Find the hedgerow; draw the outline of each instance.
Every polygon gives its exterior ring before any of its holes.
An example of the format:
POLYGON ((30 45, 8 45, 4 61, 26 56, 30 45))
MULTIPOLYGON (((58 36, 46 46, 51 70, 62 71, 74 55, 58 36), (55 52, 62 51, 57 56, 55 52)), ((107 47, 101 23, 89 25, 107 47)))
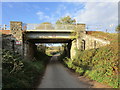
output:
MULTIPOLYGON (((83 51, 78 51, 77 49, 76 53, 77 51, 76 58, 73 60, 72 60, 68 58, 66 58, 63 60, 66 65, 70 68, 73 69, 73 70, 81 75, 83 75, 90 78, 91 79, 95 80, 102 83, 110 86, 114 88, 118 88, 120 83, 118 75, 118 68, 119 66, 118 59, 119 61, 118 56, 118 43, 117 34, 108 34, 108 32, 106 38, 109 40, 111 40, 111 44, 106 46, 101 47, 96 49, 87 50, 83 51)), ((105 37, 105 33, 103 33, 104 35, 105 37)), ((102 33, 99 34, 102 35, 102 33)), ((94 35, 95 37, 95 32, 94 35)))
POLYGON ((34 88, 36 83, 37 83, 38 79, 39 76, 43 76, 42 75, 45 69, 45 65, 47 61, 48 63, 49 58, 48 60, 48 56, 40 52, 39 52, 35 55, 37 55, 37 60, 32 61, 28 60, 23 60, 19 54, 15 53, 12 52, 7 50, 3 50, 2 55, 2 87, 3 89, 8 88, 34 88))

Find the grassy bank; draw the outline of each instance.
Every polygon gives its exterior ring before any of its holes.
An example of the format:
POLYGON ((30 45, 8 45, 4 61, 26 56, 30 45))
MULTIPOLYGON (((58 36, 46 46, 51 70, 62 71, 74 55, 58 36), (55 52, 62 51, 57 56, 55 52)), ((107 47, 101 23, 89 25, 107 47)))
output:
POLYGON ((111 44, 106 46, 95 49, 88 50, 82 51, 78 51, 77 49, 77 54, 75 59, 73 60, 72 60, 68 58, 66 58, 63 60, 64 62, 67 66, 68 67, 81 75, 83 75, 93 80, 95 80, 102 83, 106 85, 108 85, 114 88, 119 88, 118 83, 120 83, 120 81, 118 81, 118 35, 116 34, 112 34, 100 32, 94 33, 96 32, 92 33, 91 34, 91 35, 111 41, 111 44))
POLYGON ((3 57, 2 62, 3 64, 2 69, 3 67, 2 77, 3 81, 2 79, 2 85, 3 89, 8 88, 33 88, 36 84, 37 81, 40 76, 42 76, 43 72, 44 74, 45 67, 49 59, 49 58, 46 54, 39 52, 37 52, 36 56, 37 58, 32 61, 30 60, 22 60, 22 58, 17 54, 15 53, 14 55, 12 52, 5 50, 3 50, 2 57, 3 57))

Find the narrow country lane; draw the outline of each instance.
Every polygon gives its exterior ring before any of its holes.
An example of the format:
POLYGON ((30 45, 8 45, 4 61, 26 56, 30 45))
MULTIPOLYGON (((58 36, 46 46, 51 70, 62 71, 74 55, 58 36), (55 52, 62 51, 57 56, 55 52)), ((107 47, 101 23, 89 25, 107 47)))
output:
POLYGON ((62 64, 58 62, 57 57, 58 56, 53 56, 51 59, 51 60, 46 69, 45 74, 43 78, 43 80, 42 80, 40 85, 38 85, 38 88, 89 88, 90 86, 90 85, 81 81, 76 77, 69 72, 68 73, 67 68, 65 68, 62 64))

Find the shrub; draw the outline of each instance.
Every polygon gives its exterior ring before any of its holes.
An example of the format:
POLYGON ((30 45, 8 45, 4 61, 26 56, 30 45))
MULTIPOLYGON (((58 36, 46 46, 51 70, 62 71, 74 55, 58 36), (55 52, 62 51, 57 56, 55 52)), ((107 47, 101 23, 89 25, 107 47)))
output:
POLYGON ((37 79, 38 81, 38 78, 41 74, 41 77, 45 69, 45 65, 48 61, 49 60, 47 55, 44 54, 40 52, 37 52, 36 57, 37 55, 36 59, 38 60, 34 61, 26 60, 22 60, 21 56, 15 53, 11 52, 7 50, 3 50, 2 55, 3 59, 2 60, 3 67, 1 68, 3 68, 2 77, 2 87, 3 89, 8 88, 33 88, 35 85, 37 79), (44 55, 44 59, 43 57, 44 55), (41 58, 42 56, 42 60, 41 58), (40 56, 37 56, 38 55, 40 56))

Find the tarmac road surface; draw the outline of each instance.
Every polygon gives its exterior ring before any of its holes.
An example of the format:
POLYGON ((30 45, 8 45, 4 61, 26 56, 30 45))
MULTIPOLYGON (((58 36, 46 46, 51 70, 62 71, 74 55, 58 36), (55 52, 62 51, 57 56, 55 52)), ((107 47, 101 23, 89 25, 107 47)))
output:
POLYGON ((90 86, 89 84, 81 81, 74 75, 73 75, 69 72, 67 68, 66 68, 57 60, 57 56, 53 56, 50 61, 50 62, 47 66, 45 73, 41 82, 39 86, 38 84, 38 88, 89 88, 90 86))

